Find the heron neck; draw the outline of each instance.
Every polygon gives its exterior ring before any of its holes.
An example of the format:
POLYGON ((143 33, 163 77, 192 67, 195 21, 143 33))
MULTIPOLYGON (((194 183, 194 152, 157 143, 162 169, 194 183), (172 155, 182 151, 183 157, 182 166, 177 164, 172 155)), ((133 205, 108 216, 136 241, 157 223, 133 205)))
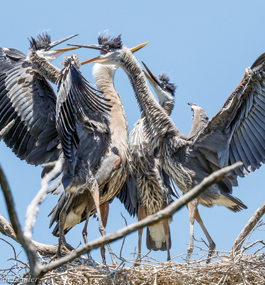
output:
POLYGON ((117 147, 122 160, 125 160, 128 154, 129 146, 128 140, 129 140, 128 122, 120 96, 114 87, 113 79, 117 68, 116 66, 106 66, 96 63, 93 68, 93 75, 96 81, 96 84, 101 93, 103 97, 110 100, 108 104, 112 106, 110 113, 110 127, 111 133, 112 145, 117 147))
POLYGON ((44 58, 37 55, 38 54, 34 51, 31 51, 29 55, 29 58, 32 64, 32 67, 37 70, 40 74, 53 83, 56 84, 56 83, 60 76, 61 72, 61 70, 54 66, 44 58))
POLYGON ((151 143, 153 148, 161 144, 165 136, 171 137, 174 136, 180 136, 180 133, 171 120, 166 112, 159 104, 155 99, 148 86, 142 69, 137 61, 128 48, 123 47, 121 51, 121 60, 120 64, 121 66, 127 74, 131 82, 137 100, 139 104, 140 110, 145 118, 145 123, 147 127, 147 134, 151 139, 151 143))

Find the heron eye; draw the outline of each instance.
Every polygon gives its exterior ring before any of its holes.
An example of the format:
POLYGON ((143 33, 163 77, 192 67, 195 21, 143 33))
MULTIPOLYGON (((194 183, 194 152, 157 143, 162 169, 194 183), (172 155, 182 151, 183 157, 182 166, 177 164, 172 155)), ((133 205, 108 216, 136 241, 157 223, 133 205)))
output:
POLYGON ((106 49, 109 50, 109 45, 106 45, 106 49))
POLYGON ((166 85, 165 86, 164 84, 163 89, 166 89, 166 85))

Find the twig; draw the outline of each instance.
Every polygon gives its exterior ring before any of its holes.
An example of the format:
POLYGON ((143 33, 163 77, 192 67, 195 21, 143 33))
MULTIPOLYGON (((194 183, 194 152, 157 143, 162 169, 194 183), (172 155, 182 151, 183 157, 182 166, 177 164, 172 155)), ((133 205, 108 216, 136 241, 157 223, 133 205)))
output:
POLYGON ((7 132, 11 129, 15 122, 14 118, 11 122, 9 122, 7 126, 3 128, 0 132, 0 140, 4 137, 7 132))
POLYGON ((261 207, 257 209, 248 222, 240 233, 236 240, 235 241, 232 247, 232 252, 236 254, 240 249, 244 241, 249 234, 258 222, 265 212, 265 202, 261 207))
POLYGON ((156 223, 165 218, 171 217, 174 213, 180 209, 193 199, 204 191, 210 186, 215 183, 219 181, 223 178, 229 173, 242 165, 241 161, 234 164, 234 165, 223 168, 213 173, 209 176, 203 179, 201 183, 192 189, 187 193, 164 209, 155 214, 148 217, 136 223, 130 225, 113 233, 97 239, 93 241, 88 243, 70 254, 50 264, 43 266, 42 271, 41 269, 40 277, 49 271, 57 268, 64 264, 73 260, 83 254, 87 252, 100 247, 106 244, 117 240, 139 229, 156 223))
POLYGON ((61 172, 63 164, 63 158, 59 158, 56 162, 54 168, 50 172, 46 174, 42 180, 41 184, 42 186, 41 188, 28 207, 27 210, 26 215, 25 226, 24 235, 30 239, 32 238, 32 229, 35 223, 37 214, 38 214, 39 209, 39 205, 43 202, 47 195, 48 189, 48 183, 61 172))
MULTIPOLYGON (((37 242, 32 240, 31 242, 37 251, 38 252, 42 255, 45 256, 54 256, 57 252, 58 247, 55 245, 48 245, 37 242)), ((11 224, 0 214, 0 232, 4 235, 11 238, 15 241, 19 243, 18 239, 16 237, 15 233, 11 224)), ((69 250, 66 250, 64 246, 62 249, 62 254, 69 254, 69 250)))
MULTIPOLYGON (((124 237, 121 247, 120 252, 120 259, 122 259, 122 251, 125 241, 126 237, 124 237)), ((122 213, 121 214, 121 215, 125 221, 125 225, 127 226, 127 221, 125 217, 124 217, 122 213)))
POLYGON ((12 196, 11 191, 6 178, 2 169, 1 164, 0 167, 0 184, 4 195, 5 201, 9 216, 11 222, 15 233, 18 240, 26 252, 30 265, 31 276, 34 277, 39 274, 39 271, 41 267, 41 265, 38 260, 36 254, 35 249, 30 239, 26 238, 23 233, 19 222, 18 219, 15 209, 14 201, 12 196))

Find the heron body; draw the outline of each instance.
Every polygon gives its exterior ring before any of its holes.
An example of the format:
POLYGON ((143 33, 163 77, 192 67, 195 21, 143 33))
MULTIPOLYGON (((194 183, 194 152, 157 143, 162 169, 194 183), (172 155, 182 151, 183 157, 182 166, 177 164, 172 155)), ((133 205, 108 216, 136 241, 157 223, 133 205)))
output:
POLYGON ((265 55, 263 54, 255 61, 251 68, 247 69, 243 79, 240 84, 228 99, 220 110, 196 135, 192 140, 185 139, 174 125, 166 113, 156 101, 147 87, 143 73, 139 64, 127 48, 123 47, 110 54, 100 56, 105 60, 105 64, 117 64, 123 68, 128 75, 133 86, 138 103, 142 112, 146 118, 147 133, 150 138, 150 143, 153 148, 158 148, 158 153, 161 159, 161 165, 181 190, 185 193, 198 184, 206 177, 214 171, 237 161, 243 161, 243 166, 231 173, 225 178, 209 188, 195 199, 188 206, 191 224, 190 241, 187 258, 190 258, 193 248, 193 226, 195 218, 199 222, 210 244, 210 251, 209 260, 215 245, 203 224, 197 208, 198 203, 211 208, 214 204, 224 206, 234 212, 247 208, 240 200, 232 195, 232 188, 238 184, 237 176, 243 177, 247 174, 256 170, 264 163, 264 143, 265 135, 264 114, 265 90, 263 82, 264 75, 265 55))
MULTIPOLYGON (((107 221, 109 208, 109 201, 115 198, 119 192, 125 180, 128 170, 129 143, 128 140, 128 125, 127 120, 121 100, 119 95, 114 87, 113 78, 117 68, 114 66, 104 66, 100 64, 96 64, 93 68, 93 74, 98 88, 102 95, 108 102, 111 107, 109 117, 110 143, 108 147, 108 153, 111 153, 117 159, 111 164, 107 164, 110 157, 104 160, 99 170, 96 174, 96 179, 100 188, 99 201, 102 218, 102 222, 105 229, 107 221), (113 166, 117 165, 114 172, 106 179, 101 179, 108 171, 112 170, 113 166)), ((96 209, 91 200, 85 197, 83 193, 75 194, 75 196, 68 208, 65 226, 64 228, 65 232, 69 231, 75 225, 86 220, 85 228, 82 235, 86 236, 86 228, 88 220, 88 217, 94 214, 96 209)), ((117 40, 104 36, 100 36, 99 41, 104 45, 106 42, 110 48, 115 44, 117 44, 117 40)), ((51 221, 51 225, 56 219, 57 221, 63 203, 58 202, 51 221)), ((101 249, 103 260, 105 260, 105 252, 103 246, 101 249)), ((58 234, 58 223, 53 232, 54 234, 58 234)), ((92 157, 96 153, 96 149, 91 152, 92 157)), ((62 196, 59 200, 63 200, 62 196)))
MULTIPOLYGON (((137 121, 130 135, 130 148, 132 157, 131 178, 129 179, 135 179, 134 187, 127 186, 130 192, 134 192, 134 194, 131 193, 130 198, 133 194, 137 199, 137 203, 135 207, 139 220, 156 213, 173 201, 171 195, 177 196, 173 189, 173 185, 170 181, 170 179, 161 167, 159 159, 155 154, 153 149, 150 145, 149 140, 144 127, 144 116, 137 121)), ((167 219, 147 228, 147 238, 146 242, 148 250, 167 250, 167 259, 170 260, 171 237, 170 235, 169 224, 172 219, 167 219)), ((159 74, 158 79, 151 73, 149 69, 145 66, 149 74, 145 73, 158 96, 160 103, 170 116, 170 114, 174 106, 174 96, 175 88, 174 84, 169 83, 169 78, 163 73, 159 74)), ((138 243, 138 260, 140 260, 141 249, 142 229, 138 231, 139 240, 138 243)))

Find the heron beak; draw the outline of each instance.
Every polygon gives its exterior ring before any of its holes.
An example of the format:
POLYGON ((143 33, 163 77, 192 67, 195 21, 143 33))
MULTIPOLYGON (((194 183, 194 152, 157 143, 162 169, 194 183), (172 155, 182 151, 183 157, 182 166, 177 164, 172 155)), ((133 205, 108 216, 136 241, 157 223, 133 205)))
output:
POLYGON ((141 49, 149 43, 150 42, 147 42, 143 43, 137 46, 130 49, 131 52, 134 53, 139 50, 141 49))
POLYGON ((101 58, 101 56, 97 56, 97 57, 91 59, 83 62, 80 64, 83 65, 91 63, 100 63, 104 62, 108 60, 107 58, 101 58))
POLYGON ((87 48, 99 50, 105 53, 109 53, 108 52, 104 47, 103 45, 95 45, 97 44, 93 45, 95 44, 91 45, 81 45, 73 44, 69 44, 67 45, 74 46, 80 48, 87 48))
POLYGON ((78 34, 74 34, 76 35, 69 36, 65 38, 55 41, 49 44, 47 51, 48 51, 52 48, 72 38, 78 36, 78 34))
POLYGON ((143 71, 144 73, 147 78, 152 85, 155 86, 157 85, 160 86, 160 84, 157 79, 148 68, 142 60, 142 63, 147 71, 146 73, 143 69, 143 71))

